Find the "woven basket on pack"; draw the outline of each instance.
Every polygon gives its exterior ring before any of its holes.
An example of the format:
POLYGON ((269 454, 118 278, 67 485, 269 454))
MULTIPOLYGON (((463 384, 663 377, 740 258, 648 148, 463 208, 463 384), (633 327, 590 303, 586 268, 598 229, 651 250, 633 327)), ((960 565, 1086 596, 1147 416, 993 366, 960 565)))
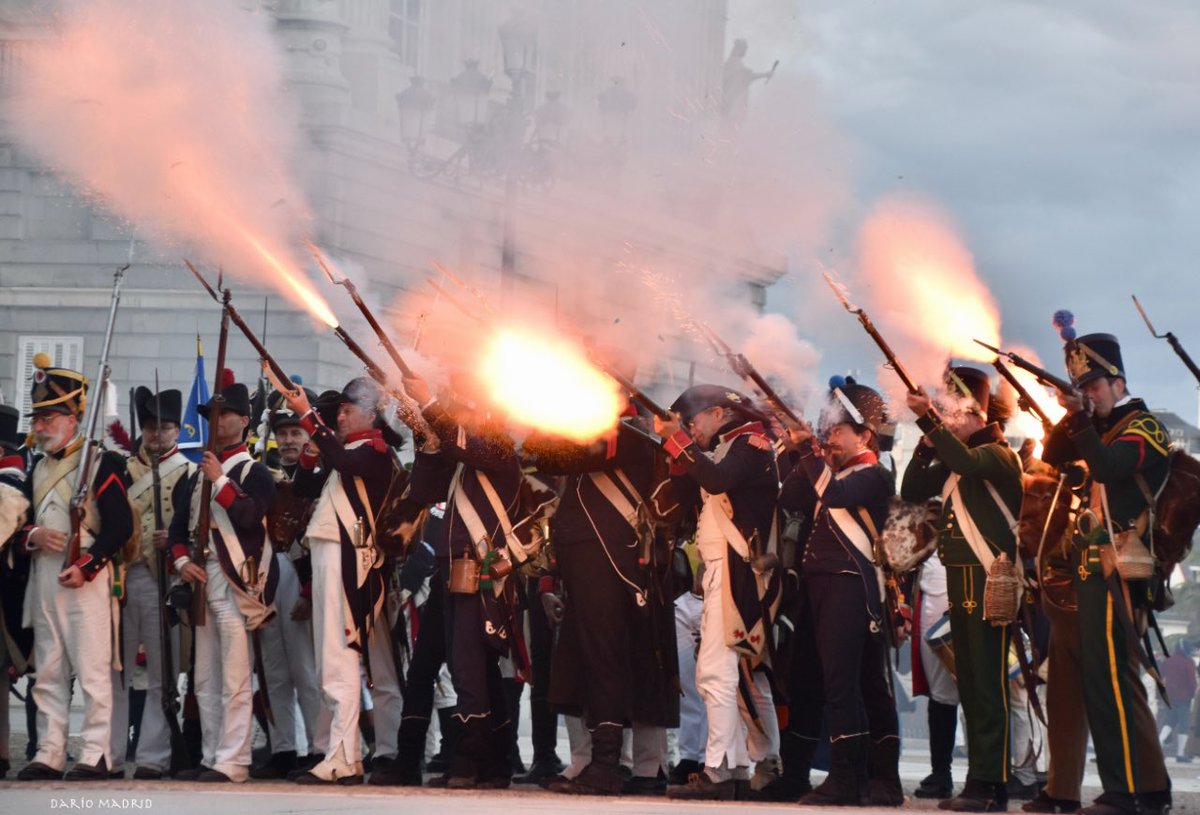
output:
POLYGON ((1144 580, 1149 578, 1153 575, 1155 568, 1155 559, 1149 550, 1142 541, 1137 529, 1131 529, 1116 534, 1114 542, 1115 557, 1117 570, 1123 580, 1144 580))
POLYGON ((1005 553, 1001 553, 992 563, 986 580, 983 602, 983 618, 996 627, 1011 624, 1017 616, 1021 591, 1016 566, 1005 553))

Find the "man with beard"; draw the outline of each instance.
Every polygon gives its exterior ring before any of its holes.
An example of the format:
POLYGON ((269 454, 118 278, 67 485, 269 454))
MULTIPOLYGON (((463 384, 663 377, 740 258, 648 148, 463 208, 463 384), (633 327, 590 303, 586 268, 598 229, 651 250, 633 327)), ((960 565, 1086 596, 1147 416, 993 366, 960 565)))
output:
POLYGON ((591 736, 591 761, 574 779, 550 782, 548 789, 560 793, 614 795, 621 793, 626 782, 620 763, 624 727, 633 727, 636 759, 646 753, 646 766, 634 766, 630 790, 663 795, 667 784, 659 778, 663 760, 654 750, 639 750, 645 740, 665 740, 664 728, 678 726, 678 692, 672 606, 654 569, 666 560, 665 551, 656 556, 656 520, 664 506, 653 502, 665 498, 666 468, 658 471, 655 460, 662 454, 646 435, 621 422, 605 437, 588 446, 543 436, 530 437, 523 449, 535 458, 539 474, 566 477, 560 504, 551 522, 551 537, 565 595, 559 637, 554 651, 551 701, 569 714, 582 714, 591 736))
MULTIPOLYGON (((747 725, 738 704, 743 660, 751 671, 764 659, 771 629, 770 607, 777 605, 778 581, 762 557, 773 549, 776 531, 779 472, 772 443, 767 435, 763 417, 751 408, 748 399, 735 391, 715 385, 697 385, 685 391, 670 408, 677 417, 667 421, 655 418, 655 426, 676 472, 699 487, 704 500, 697 526, 697 543, 704 567, 701 633, 695 682, 707 708, 708 730, 705 767, 685 784, 668 787, 669 797, 732 800, 738 781, 748 781, 750 757, 747 725)), ((774 716, 773 709, 755 711, 759 716, 774 716)))
MULTIPOLYGON (((513 638, 520 636, 513 623, 515 584, 500 572, 510 567, 505 527, 517 524, 523 476, 513 440, 461 395, 446 400, 435 398, 424 380, 405 378, 404 389, 417 404, 431 437, 416 457, 412 474, 412 494, 428 501, 439 495, 447 497, 440 538, 434 542, 439 574, 446 578, 446 651, 457 702, 458 738, 444 778, 430 783, 456 789, 505 789, 511 784, 512 768, 509 757, 513 729, 499 666, 499 657, 513 653, 513 638)), ((457 380, 460 394, 466 382, 457 380)))
POLYGON ((88 382, 81 373, 51 366, 48 356, 37 356, 32 393, 32 427, 41 453, 25 486, 31 503, 31 521, 18 536, 18 543, 33 554, 26 606, 26 623, 33 628, 37 682, 32 692, 38 707, 38 753, 17 777, 22 780, 51 780, 64 778, 72 676, 78 678, 84 696, 83 745, 79 760, 65 779, 84 781, 107 780, 111 761, 113 631, 112 562, 134 531, 134 518, 127 499, 128 476, 123 459, 113 452, 97 456, 94 474, 87 474, 87 504, 80 530, 80 559, 63 568, 63 554, 71 534, 70 505, 85 439, 79 434, 88 382))
POLYGON ((312 556, 313 627, 317 660, 317 679, 330 722, 324 759, 295 780, 302 784, 362 784, 365 778, 358 728, 361 707, 361 667, 365 667, 372 696, 378 762, 390 762, 396 758, 401 706, 398 663, 386 601, 388 583, 384 570, 385 558, 377 542, 376 520, 398 465, 392 446, 399 442, 381 413, 385 396, 375 382, 362 376, 348 382, 337 401, 336 432, 327 426, 302 389, 284 391, 284 398, 319 451, 319 458, 305 451, 300 458, 300 470, 312 470, 319 463, 328 474, 306 531, 312 556))
MULTIPOLYGON (((278 581, 275 594, 276 615, 261 628, 264 672, 274 721, 268 723, 272 756, 265 764, 250 768, 251 779, 283 779, 304 763, 306 769, 318 762, 316 756, 298 760, 295 713, 297 701, 312 754, 324 754, 326 745, 320 740, 328 733, 328 725, 320 726, 322 710, 311 624, 312 613, 311 586, 312 567, 309 549, 301 542, 315 501, 303 494, 306 476, 311 479, 311 471, 300 470, 300 457, 309 441, 309 434, 301 425, 301 417, 287 406, 279 393, 272 393, 268 420, 275 439, 280 470, 271 470, 276 482, 276 494, 268 514, 268 529, 278 581)), ((304 389, 310 404, 316 400, 316 392, 304 389)))
POLYGON ((274 481, 265 465, 252 459, 244 441, 251 413, 247 386, 234 382, 231 371, 225 370, 220 400, 214 399, 200 409, 215 437, 216 453, 205 451, 197 475, 173 493, 175 512, 168 535, 176 572, 206 597, 206 623, 194 626, 196 694, 203 734, 202 764, 195 772, 195 781, 244 783, 249 777, 253 728, 251 677, 251 632, 261 627, 274 612, 271 603, 274 583, 270 542, 266 539, 263 520, 275 493, 274 481), (209 540, 195 542, 205 554, 203 567, 188 552, 189 534, 197 527, 204 481, 211 484, 209 540))
POLYGON ((888 648, 884 626, 891 624, 885 604, 882 573, 876 563, 876 541, 883 528, 895 488, 893 475, 878 462, 878 431, 885 418, 885 404, 877 392, 850 379, 834 378, 821 421, 825 439, 823 449, 808 427, 790 429, 786 443, 798 453, 796 465, 784 482, 780 505, 814 519, 802 556, 801 578, 806 590, 807 608, 798 621, 792 667, 791 706, 783 756, 785 785, 793 793, 803 793, 824 719, 828 724, 832 752, 830 771, 823 783, 800 798, 801 804, 823 806, 900 806, 904 798, 898 774, 899 750, 898 720, 887 671, 888 648))
MULTIPOLYGON (((147 689, 137 744, 135 780, 160 780, 170 767, 170 732, 162 705, 163 681, 161 615, 165 613, 158 589, 159 550, 165 550, 174 508, 171 498, 177 484, 188 481, 196 468, 177 448, 183 399, 179 390, 168 390, 155 394, 148 388, 139 386, 134 395, 134 406, 141 432, 140 449, 126 462, 131 481, 128 495, 141 526, 141 546, 127 566, 125 582, 125 604, 121 618, 124 674, 114 674, 113 762, 115 771, 124 764, 129 723, 128 679, 140 646, 144 647, 147 689), (155 506, 153 458, 158 458, 159 506, 155 506), (156 516, 162 519, 163 527, 158 529, 156 516)), ((173 644, 171 676, 177 675, 178 646, 173 644)))
MULTIPOLYGON (((31 631, 21 626, 21 612, 29 574, 29 554, 20 546, 9 546, 16 533, 25 523, 29 502, 24 491, 31 455, 18 431, 19 410, 7 405, 0 405, 0 699, 8 700, 11 679, 24 675, 29 669, 32 647, 31 631)), ((9 748, 10 734, 9 716, 10 705, 4 702, 0 707, 0 779, 4 779, 11 766, 9 748)))
MULTIPOLYGON (((1051 643, 1070 658, 1062 675, 1050 672, 1048 697, 1062 699, 1060 682, 1070 682, 1082 701, 1095 750, 1103 794, 1081 812, 1090 815, 1160 815, 1171 807, 1170 781, 1139 671, 1140 627, 1149 606, 1150 588, 1146 580, 1124 578, 1116 568, 1115 541, 1125 535, 1127 545, 1148 541, 1152 501, 1167 477, 1169 434, 1143 402, 1128 393, 1120 346, 1112 334, 1091 334, 1074 339, 1064 330, 1067 369, 1078 391, 1059 396, 1068 413, 1049 435, 1042 459, 1059 468, 1074 460, 1086 463, 1088 475, 1075 492, 1080 503, 1070 551, 1077 604, 1075 641, 1051 643)), ((1070 782, 1050 788, 1024 808, 1034 812, 1070 811, 1077 803, 1086 753, 1076 748, 1051 753, 1051 779, 1066 777, 1070 782)), ((1073 727, 1083 736, 1077 720, 1066 719, 1063 730, 1073 727)), ((1062 625, 1053 631, 1066 637, 1075 632, 1062 625)))
POLYGON ((1007 669, 1010 641, 1009 627, 984 618, 984 594, 992 562, 1001 557, 1017 563, 1014 528, 1023 495, 1020 459, 1007 443, 998 425, 986 423, 990 392, 990 382, 985 372, 968 366, 948 369, 945 419, 923 391, 908 394, 907 401, 925 435, 906 470, 901 491, 903 499, 916 504, 940 494, 944 505, 938 527, 938 554, 947 571, 950 619, 960 697, 965 718, 969 763, 966 783, 957 797, 939 802, 939 808, 967 812, 1006 811, 1009 764, 1009 705, 1007 669))

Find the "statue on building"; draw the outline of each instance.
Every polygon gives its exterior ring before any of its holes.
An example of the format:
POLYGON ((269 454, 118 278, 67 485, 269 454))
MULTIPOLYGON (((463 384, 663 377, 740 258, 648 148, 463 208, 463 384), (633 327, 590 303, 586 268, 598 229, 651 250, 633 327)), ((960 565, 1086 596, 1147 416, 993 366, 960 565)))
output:
POLYGON ((743 61, 748 49, 745 39, 736 39, 732 47, 731 52, 723 67, 720 106, 721 119, 736 126, 745 120, 748 110, 748 99, 750 86, 756 81, 763 80, 769 81, 779 64, 777 59, 768 72, 756 72, 747 67, 743 61))

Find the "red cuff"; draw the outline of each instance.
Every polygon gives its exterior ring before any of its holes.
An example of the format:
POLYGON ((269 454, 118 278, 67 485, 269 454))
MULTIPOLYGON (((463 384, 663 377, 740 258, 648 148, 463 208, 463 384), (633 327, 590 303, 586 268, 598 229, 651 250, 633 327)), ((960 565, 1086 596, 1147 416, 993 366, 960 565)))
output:
POLYGON ((312 594, 312 587, 311 582, 302 584, 299 591, 299 595, 301 598, 311 600, 312 594))
POLYGON ((686 432, 680 430, 675 432, 672 436, 663 441, 663 446, 673 460, 681 456, 688 446, 692 445, 692 439, 686 432))
POLYGON ((555 578, 551 575, 544 575, 539 579, 538 590, 539 594, 553 593, 555 590, 555 578))
POLYGON ((318 423, 316 414, 314 410, 310 408, 310 410, 300 417, 300 426, 311 436, 315 435, 318 428, 318 423))
POLYGON ((319 454, 310 454, 307 448, 302 450, 299 459, 299 463, 300 467, 306 470, 311 470, 315 468, 319 460, 319 454))
POLYGON ((190 556, 186 545, 177 543, 171 546, 170 550, 171 558, 170 568, 174 572, 174 562, 179 559, 190 556))
POLYGON ((79 568, 87 582, 91 582, 99 572, 99 568, 90 571, 88 567, 95 559, 88 553, 84 553, 71 565, 79 568))
POLYGON ((231 482, 227 482, 216 495, 214 498, 221 507, 228 509, 238 496, 238 492, 235 486, 231 482))

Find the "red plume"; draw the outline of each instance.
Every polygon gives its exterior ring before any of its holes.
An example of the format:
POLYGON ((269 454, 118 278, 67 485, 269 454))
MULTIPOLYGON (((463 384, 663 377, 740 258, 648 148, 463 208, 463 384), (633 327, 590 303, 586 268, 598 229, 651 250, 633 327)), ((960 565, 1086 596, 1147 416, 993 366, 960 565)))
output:
POLYGON ((119 419, 114 419, 107 428, 110 437, 116 445, 123 449, 127 453, 132 453, 133 449, 133 443, 128 432, 119 419))
POLYGON ((221 389, 223 391, 236 383, 236 378, 234 372, 228 368, 224 368, 220 377, 221 389))

